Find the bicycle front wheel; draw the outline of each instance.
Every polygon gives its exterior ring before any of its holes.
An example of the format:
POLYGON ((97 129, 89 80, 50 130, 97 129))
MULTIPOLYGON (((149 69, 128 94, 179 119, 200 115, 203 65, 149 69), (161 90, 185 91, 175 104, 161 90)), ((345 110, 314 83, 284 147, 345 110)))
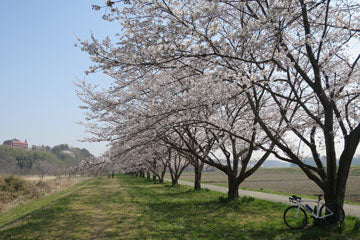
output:
POLYGON ((284 218, 284 221, 287 226, 292 229, 300 229, 305 227, 308 221, 306 212, 301 208, 296 207, 298 206, 291 206, 285 210, 283 218, 284 218))
POLYGON ((320 209, 320 215, 325 217, 323 219, 325 224, 330 225, 342 224, 344 221, 345 217, 345 213, 342 207, 335 203, 325 203, 320 209))

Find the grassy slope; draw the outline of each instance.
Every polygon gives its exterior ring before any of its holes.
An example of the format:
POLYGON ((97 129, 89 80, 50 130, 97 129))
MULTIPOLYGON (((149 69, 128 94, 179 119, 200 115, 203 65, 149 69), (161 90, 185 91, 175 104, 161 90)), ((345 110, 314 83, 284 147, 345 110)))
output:
MULTIPOLYGON (((344 226, 338 227, 311 227, 298 231, 289 230, 283 222, 282 215, 286 205, 245 198, 238 202, 231 202, 221 201, 223 194, 204 190, 196 192, 186 186, 174 187, 167 185, 154 184, 141 179, 123 175, 117 179, 98 178, 75 188, 64 195, 23 217, 13 219, 12 223, 0 229, 0 239, 360 239, 360 219, 347 218, 344 226)), ((0 216, 0 222, 4 222, 3 216, 0 216)))
POLYGON ((1 213, 0 218, 0 229, 10 224, 14 221, 30 216, 35 211, 55 202, 59 199, 74 192, 74 191, 78 190, 86 185, 90 180, 86 180, 86 181, 79 183, 59 192, 46 196, 40 199, 32 200, 31 200, 19 205, 16 207, 6 212, 1 213))

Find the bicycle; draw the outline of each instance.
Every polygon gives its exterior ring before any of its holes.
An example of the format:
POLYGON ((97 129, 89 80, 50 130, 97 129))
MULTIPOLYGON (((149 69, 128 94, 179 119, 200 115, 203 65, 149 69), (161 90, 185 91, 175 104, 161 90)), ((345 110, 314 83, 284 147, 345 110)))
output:
POLYGON ((340 223, 340 224, 344 222, 345 217, 345 213, 342 207, 335 203, 321 203, 321 198, 323 194, 317 194, 318 200, 301 200, 301 198, 294 195, 288 198, 290 202, 296 204, 296 206, 291 206, 286 209, 283 216, 284 221, 287 226, 292 229, 300 229, 305 227, 308 223, 308 219, 306 211, 310 213, 312 218, 316 221, 320 222, 324 222, 325 224, 332 225, 340 223), (313 210, 306 202, 314 202, 316 203, 313 210), (302 203, 306 203, 305 205, 302 203))

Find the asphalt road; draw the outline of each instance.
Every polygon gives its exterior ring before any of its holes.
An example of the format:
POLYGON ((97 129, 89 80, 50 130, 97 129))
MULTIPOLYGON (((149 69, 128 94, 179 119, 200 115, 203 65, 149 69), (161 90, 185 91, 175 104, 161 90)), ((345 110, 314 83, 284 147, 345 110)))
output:
MULTIPOLYGON (((251 191, 239 189, 239 195, 242 196, 250 196, 259 199, 271 201, 275 202, 279 202, 287 204, 291 204, 289 202, 289 196, 275 194, 252 191, 251 191)), ((360 205, 344 204, 343 208, 346 216, 355 216, 360 218, 360 205)), ((201 183, 202 188, 205 188, 214 191, 226 193, 228 192, 228 188, 224 187, 206 184, 201 183)), ((193 182, 183 181, 179 180, 179 184, 187 185, 189 186, 193 186, 194 184, 193 182)), ((304 200, 308 200, 312 201, 310 199, 306 199, 304 200)))

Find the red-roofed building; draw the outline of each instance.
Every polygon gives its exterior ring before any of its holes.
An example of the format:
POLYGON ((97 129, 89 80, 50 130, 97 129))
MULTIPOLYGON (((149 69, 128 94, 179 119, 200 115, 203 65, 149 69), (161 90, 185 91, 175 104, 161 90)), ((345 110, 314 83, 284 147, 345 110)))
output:
POLYGON ((23 142, 18 139, 11 139, 13 140, 8 140, 4 141, 3 145, 10 146, 15 148, 28 149, 28 144, 26 139, 25 142, 23 142))

